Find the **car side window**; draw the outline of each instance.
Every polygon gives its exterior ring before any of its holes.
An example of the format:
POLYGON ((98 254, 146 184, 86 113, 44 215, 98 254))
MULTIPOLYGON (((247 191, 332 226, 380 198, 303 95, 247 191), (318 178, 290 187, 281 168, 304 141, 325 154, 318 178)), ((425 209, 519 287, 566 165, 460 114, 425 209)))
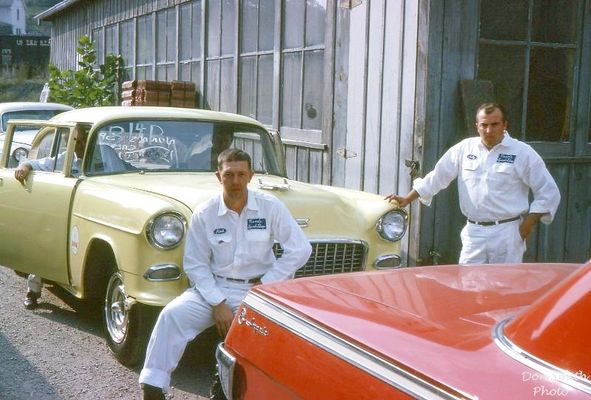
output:
POLYGON ((56 171, 60 173, 63 169, 66 155, 66 151, 70 132, 69 128, 45 128, 42 133, 43 136, 34 143, 29 155, 28 159, 37 161, 36 163, 37 169, 48 172, 56 171))

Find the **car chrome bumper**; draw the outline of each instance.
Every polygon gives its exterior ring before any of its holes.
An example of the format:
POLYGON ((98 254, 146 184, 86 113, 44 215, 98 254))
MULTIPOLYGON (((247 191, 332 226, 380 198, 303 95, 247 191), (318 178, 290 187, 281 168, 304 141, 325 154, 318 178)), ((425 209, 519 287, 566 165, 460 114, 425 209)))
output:
POLYGON ((223 391, 227 399, 233 399, 233 392, 232 394, 233 387, 234 369, 236 362, 236 358, 229 353, 224 347, 224 343, 223 342, 218 345, 216 350, 217 368, 218 374, 223 391))

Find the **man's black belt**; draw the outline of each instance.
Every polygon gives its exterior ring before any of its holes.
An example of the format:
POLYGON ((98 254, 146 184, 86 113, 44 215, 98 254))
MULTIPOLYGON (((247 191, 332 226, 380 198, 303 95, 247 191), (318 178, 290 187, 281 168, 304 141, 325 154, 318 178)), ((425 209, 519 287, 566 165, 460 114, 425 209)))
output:
POLYGON ((234 278, 230 277, 226 277, 215 274, 213 275, 218 278, 231 282, 241 283, 246 284, 256 284, 261 283, 261 276, 253 278, 247 279, 234 278))
POLYGON ((520 219, 520 218, 521 217, 517 216, 515 217, 497 221, 475 221, 468 219, 466 220, 470 223, 477 225, 485 226, 489 226, 501 224, 511 222, 520 219))

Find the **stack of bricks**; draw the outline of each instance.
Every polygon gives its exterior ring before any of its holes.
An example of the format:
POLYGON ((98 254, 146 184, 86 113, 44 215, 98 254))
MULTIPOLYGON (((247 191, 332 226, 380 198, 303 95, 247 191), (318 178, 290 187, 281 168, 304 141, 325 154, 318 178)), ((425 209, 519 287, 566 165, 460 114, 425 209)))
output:
POLYGON ((178 81, 171 81, 171 95, 170 106, 176 107, 195 108, 196 104, 196 88, 194 82, 178 81))
POLYGON ((174 81, 170 82, 164 81, 142 80, 125 81, 122 85, 122 105, 127 106, 169 106, 194 108, 196 105, 196 91, 194 82, 174 81))
POLYGON ((131 106, 169 106, 171 93, 170 90, 170 83, 163 81, 141 80, 133 80, 129 81, 123 82, 122 87, 122 105, 131 106))

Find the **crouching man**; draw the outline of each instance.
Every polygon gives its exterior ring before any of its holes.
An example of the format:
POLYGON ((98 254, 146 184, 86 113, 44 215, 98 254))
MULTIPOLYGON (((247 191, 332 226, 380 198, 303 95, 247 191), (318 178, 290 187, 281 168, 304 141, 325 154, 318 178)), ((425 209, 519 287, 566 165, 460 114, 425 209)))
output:
POLYGON ((250 155, 240 150, 228 148, 218 156, 218 168, 216 175, 222 186, 222 192, 197 208, 194 212, 186 240, 183 266, 192 286, 167 305, 162 311, 156 323, 149 342, 144 366, 139 378, 145 400, 164 399, 164 392, 169 388, 171 376, 189 342, 206 329, 214 325, 223 338, 228 331, 235 312, 251 287, 258 284, 276 282, 291 278, 297 269, 306 263, 311 253, 311 246, 300 228, 285 206, 273 196, 248 190, 247 186, 253 175, 250 155), (281 259, 275 259, 272 248, 275 241, 279 242, 284 250, 281 259))

